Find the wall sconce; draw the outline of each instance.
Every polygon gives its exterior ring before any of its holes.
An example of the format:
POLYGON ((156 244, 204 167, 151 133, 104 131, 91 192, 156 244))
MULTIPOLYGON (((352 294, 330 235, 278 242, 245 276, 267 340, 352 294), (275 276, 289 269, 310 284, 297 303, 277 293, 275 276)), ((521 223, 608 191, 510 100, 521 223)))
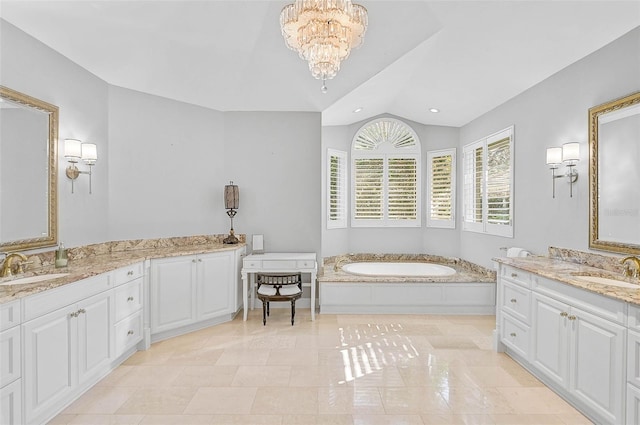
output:
POLYGON ((233 219, 236 215, 239 204, 239 189, 237 185, 234 185, 231 180, 230 184, 225 186, 224 191, 224 195, 225 207, 228 211, 227 210, 227 214, 230 218, 231 222, 230 232, 228 237, 226 237, 223 241, 224 244, 236 244, 240 241, 235 236, 233 226, 233 219))
POLYGON ((90 143, 83 143, 79 140, 73 139, 65 139, 64 148, 64 156, 70 164, 66 169, 66 176, 72 181, 72 193, 74 193, 74 181, 78 178, 80 174, 89 174, 89 194, 92 194, 92 167, 97 161, 97 145, 90 143), (80 171, 75 165, 81 160, 89 166, 89 171, 80 171))
POLYGON ((555 179, 566 177, 570 185, 570 197, 572 197, 572 190, 573 184, 578 180, 578 173, 574 168, 579 160, 579 142, 570 142, 562 145, 562 147, 555 147, 547 148, 546 155, 546 163, 552 171, 553 191, 553 198, 555 198, 555 179), (563 162, 568 169, 564 175, 556 175, 555 171, 563 162))

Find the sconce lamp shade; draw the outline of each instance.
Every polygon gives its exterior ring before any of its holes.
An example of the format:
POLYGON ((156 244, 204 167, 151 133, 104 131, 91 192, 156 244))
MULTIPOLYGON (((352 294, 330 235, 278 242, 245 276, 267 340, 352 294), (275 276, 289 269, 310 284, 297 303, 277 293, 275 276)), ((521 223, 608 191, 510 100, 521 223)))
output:
POLYGON ((570 142, 562 145, 562 162, 576 162, 580 160, 579 153, 579 142, 570 142))
POLYGON ((82 143, 80 140, 72 139, 65 139, 64 148, 64 155, 68 160, 77 162, 77 160, 81 158, 82 154, 82 143))
POLYGON ((239 205, 239 190, 238 186, 233 184, 231 180, 230 184, 225 186, 224 193, 225 209, 238 209, 239 205))
POLYGON ((554 165, 558 165, 562 163, 562 148, 558 147, 550 147, 552 148, 547 148, 546 153, 546 164, 554 166, 554 165))
POLYGON ((97 159, 97 145, 90 143, 83 143, 81 146, 81 156, 83 161, 87 164, 92 165, 96 163, 97 159))

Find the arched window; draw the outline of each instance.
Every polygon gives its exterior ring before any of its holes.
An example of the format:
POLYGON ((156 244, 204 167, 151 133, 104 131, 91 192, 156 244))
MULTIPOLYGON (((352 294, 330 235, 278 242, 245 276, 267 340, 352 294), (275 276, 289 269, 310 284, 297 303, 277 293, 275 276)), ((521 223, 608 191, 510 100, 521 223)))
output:
POLYGON ((351 223, 352 227, 417 227, 421 226, 420 201, 420 184, 421 178, 420 165, 421 151, 419 139, 414 131, 406 124, 396 119, 382 118, 365 124, 356 134, 352 142, 351 152, 352 162, 352 194, 351 223))

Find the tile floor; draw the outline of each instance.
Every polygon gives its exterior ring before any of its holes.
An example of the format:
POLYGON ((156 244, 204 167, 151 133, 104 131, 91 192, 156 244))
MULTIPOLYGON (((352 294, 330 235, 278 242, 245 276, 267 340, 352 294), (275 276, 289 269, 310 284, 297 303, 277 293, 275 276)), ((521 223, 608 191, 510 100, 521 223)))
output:
POLYGON ((265 424, 411 425, 416 424, 590 424, 588 420, 508 357, 491 351, 491 336, 495 318, 491 316, 364 315, 320 315, 311 323, 308 311, 299 311, 295 326, 290 326, 288 309, 273 309, 266 327, 262 326, 260 310, 251 311, 248 322, 243 322, 240 313, 234 321, 154 344, 149 351, 138 352, 50 422, 54 424, 117 424, 121 425, 176 424, 265 424))

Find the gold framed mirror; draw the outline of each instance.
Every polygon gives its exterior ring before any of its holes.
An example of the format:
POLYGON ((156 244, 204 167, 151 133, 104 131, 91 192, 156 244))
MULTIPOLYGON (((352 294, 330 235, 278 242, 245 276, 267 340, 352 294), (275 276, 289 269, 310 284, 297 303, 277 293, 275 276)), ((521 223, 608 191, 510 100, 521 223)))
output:
POLYGON ((59 111, 57 106, 0 85, 0 251, 8 252, 57 245, 57 156, 59 111))
POLYGON ((590 213, 589 248, 627 254, 640 254, 640 91, 624 97, 589 109, 589 166, 590 188, 590 213))

